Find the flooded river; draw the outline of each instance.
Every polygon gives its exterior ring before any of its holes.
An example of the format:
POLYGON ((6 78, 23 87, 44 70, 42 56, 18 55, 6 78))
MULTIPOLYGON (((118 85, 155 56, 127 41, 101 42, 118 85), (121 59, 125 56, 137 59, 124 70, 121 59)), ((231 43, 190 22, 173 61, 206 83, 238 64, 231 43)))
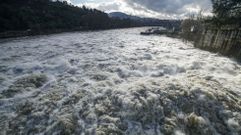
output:
POLYGON ((140 32, 146 28, 135 28, 133 29, 126 29, 90 32, 78 32, 41 36, 4 40, 0 41, 0 134, 7 135, 15 134, 30 135, 60 135, 64 134, 89 135, 119 135, 123 134, 130 135, 241 135, 241 65, 229 58, 194 48, 191 43, 185 43, 180 40, 164 36, 140 36, 140 32))

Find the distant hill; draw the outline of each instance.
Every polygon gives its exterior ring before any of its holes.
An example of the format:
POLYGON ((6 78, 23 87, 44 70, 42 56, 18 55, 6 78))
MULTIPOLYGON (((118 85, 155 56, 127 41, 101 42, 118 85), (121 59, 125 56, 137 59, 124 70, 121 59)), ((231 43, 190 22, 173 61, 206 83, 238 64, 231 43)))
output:
POLYGON ((139 24, 143 26, 162 26, 167 28, 171 28, 175 27, 177 30, 180 26, 181 22, 181 20, 166 20, 168 19, 162 20, 154 18, 144 18, 136 16, 129 15, 121 12, 112 12, 107 15, 110 15, 108 16, 112 18, 125 19, 129 19, 133 21, 135 21, 139 24))
POLYGON ((130 15, 120 12, 111 12, 110 14, 109 12, 109 17, 114 18, 127 19, 137 20, 141 20, 143 18, 139 17, 130 15))

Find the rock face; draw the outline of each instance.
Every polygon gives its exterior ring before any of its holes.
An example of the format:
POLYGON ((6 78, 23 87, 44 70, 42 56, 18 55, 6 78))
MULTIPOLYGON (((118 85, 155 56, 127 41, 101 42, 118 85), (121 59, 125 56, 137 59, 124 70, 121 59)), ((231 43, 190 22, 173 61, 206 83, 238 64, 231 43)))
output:
POLYGON ((201 40, 196 41, 195 46, 196 47, 207 50, 215 52, 219 52, 222 54, 229 56, 234 57, 241 61, 241 29, 220 29, 222 30, 214 29, 205 29, 202 33, 200 39, 201 40))

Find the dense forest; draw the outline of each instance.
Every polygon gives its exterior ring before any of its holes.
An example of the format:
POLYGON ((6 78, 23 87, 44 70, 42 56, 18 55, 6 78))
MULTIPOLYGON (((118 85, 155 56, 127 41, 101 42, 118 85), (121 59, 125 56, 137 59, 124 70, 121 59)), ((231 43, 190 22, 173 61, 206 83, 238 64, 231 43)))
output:
POLYGON ((102 12, 95 9, 89 9, 85 7, 79 7, 69 4, 65 1, 39 0, 0 0, 0 22, 1 26, 0 28, 0 32, 11 31, 33 31, 37 33, 39 32, 48 31, 59 29, 64 30, 77 30, 88 29, 93 30, 100 29, 117 28, 137 26, 139 25, 134 21, 129 19, 125 19, 109 18, 107 13, 102 12))
POLYGON ((235 25, 239 27, 241 27, 241 0, 210 0, 212 1, 214 17, 213 16, 212 20, 214 24, 219 26, 224 25, 235 25))

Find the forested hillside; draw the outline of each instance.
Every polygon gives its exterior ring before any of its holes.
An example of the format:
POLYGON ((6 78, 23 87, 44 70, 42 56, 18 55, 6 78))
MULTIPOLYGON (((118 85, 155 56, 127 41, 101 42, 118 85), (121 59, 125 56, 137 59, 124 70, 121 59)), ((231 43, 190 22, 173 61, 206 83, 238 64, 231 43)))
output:
POLYGON ((0 28, 0 32, 11 31, 22 31, 29 30, 37 32, 39 31, 61 29, 69 29, 67 30, 74 29, 100 29, 115 28, 136 26, 138 25, 135 22, 128 19, 117 20, 109 18, 107 14, 103 12, 93 9, 89 9, 85 7, 80 7, 82 8, 76 6, 70 5, 66 2, 46 0, 0 0, 0 22, 1 26, 0 28))

